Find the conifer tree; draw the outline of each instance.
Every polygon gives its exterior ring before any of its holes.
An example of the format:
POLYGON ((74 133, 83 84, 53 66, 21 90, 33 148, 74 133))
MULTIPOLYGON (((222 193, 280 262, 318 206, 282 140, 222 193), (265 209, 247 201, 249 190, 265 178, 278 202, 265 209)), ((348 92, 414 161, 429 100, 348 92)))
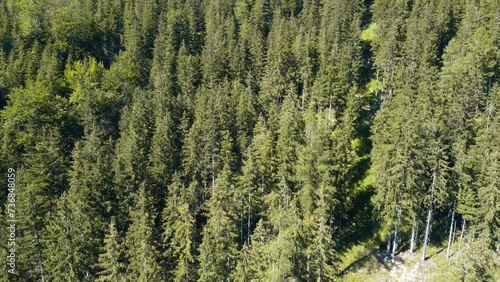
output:
POLYGON ((156 117, 154 128, 154 132, 151 139, 151 151, 149 154, 149 159, 148 174, 152 184, 152 195, 158 199, 164 199, 167 185, 170 183, 175 167, 179 164, 178 140, 176 140, 177 130, 176 132, 175 124, 169 112, 166 112, 164 115, 156 117))
POLYGON ((154 221, 156 216, 155 209, 152 204, 152 198, 144 182, 140 184, 135 207, 130 216, 132 222, 127 232, 125 241, 126 251, 125 251, 128 262, 126 267, 127 279, 140 282, 153 281, 162 281, 162 276, 160 267, 157 261, 159 257, 157 249, 157 241, 154 236, 154 221))
POLYGON ((233 12, 234 0, 222 2, 218 1, 208 1, 206 8, 205 19, 205 30, 206 34, 204 47, 201 59, 203 71, 203 78, 208 83, 216 83, 221 82, 226 78, 233 78, 233 70, 239 66, 231 62, 234 53, 237 53, 237 45, 234 39, 236 35, 236 29, 233 12))
POLYGON ((172 182, 168 188, 168 193, 165 207, 162 214, 164 232, 162 238, 166 248, 165 257, 167 263, 168 279, 175 281, 191 281, 196 280, 196 269, 194 263, 194 251, 195 221, 193 204, 195 195, 194 186, 185 187, 179 173, 175 173, 172 182))
POLYGON ((377 193, 374 199, 376 206, 380 207, 381 214, 380 215, 385 225, 388 242, 388 250, 392 257, 398 248, 400 237, 400 233, 403 215, 406 200, 413 189, 421 184, 417 183, 419 166, 424 159, 421 155, 420 147, 416 139, 411 138, 409 134, 416 134, 417 130, 417 125, 412 123, 410 118, 411 112, 408 110, 409 96, 402 94, 395 96, 383 104, 376 117, 374 127, 372 158, 373 162, 372 168, 375 178, 374 184, 377 189, 377 193), (387 115, 390 111, 391 115, 387 115))
POLYGON ((332 236, 333 231, 329 222, 331 220, 328 199, 332 196, 328 193, 328 186, 322 183, 317 194, 317 207, 314 212, 314 221, 312 231, 312 236, 313 240, 309 244, 308 250, 306 252, 308 259, 308 264, 307 268, 309 272, 307 276, 309 280, 322 281, 330 281, 335 280, 337 272, 337 256, 334 250, 334 242, 332 236))
POLYGON ((322 7, 321 24, 319 39, 319 52, 320 66, 315 84, 315 91, 313 99, 319 107, 325 108, 329 105, 333 111, 332 118, 340 118, 346 106, 348 94, 351 92, 351 87, 356 86, 359 80, 359 70, 361 62, 360 36, 360 26, 361 6, 359 1, 342 1, 329 1, 322 7))
POLYGON ((99 30, 102 35, 101 40, 101 46, 103 57, 102 59, 105 65, 109 66, 121 47, 120 36, 123 32, 123 21, 124 5, 123 1, 113 0, 114 1, 100 0, 96 4, 96 8, 94 18, 99 30))
POLYGON ((169 25, 166 11, 161 13, 159 20, 158 34, 155 41, 150 79, 150 84, 154 90, 152 94, 156 113, 160 115, 166 110, 173 111, 175 104, 173 104, 176 90, 176 84, 175 67, 176 55, 174 47, 174 36, 175 36, 173 28, 169 26, 169 25))
POLYGON ((220 86, 216 86, 212 89, 208 88, 202 88, 198 94, 195 115, 195 119, 184 141, 183 151, 183 164, 185 172, 199 186, 197 194, 199 199, 199 205, 207 198, 209 191, 209 187, 213 186, 218 175, 222 169, 225 163, 223 158, 222 143, 225 134, 230 138, 230 150, 233 151, 234 145, 234 115, 229 111, 230 101, 230 91, 228 83, 225 83, 220 86))
POLYGON ((10 43, 11 29, 12 28, 10 23, 9 22, 9 18, 13 17, 12 16, 10 12, 7 5, 7 1, 3 1, 0 5, 0 10, 3 16, 4 15, 5 15, 0 22, 0 50, 5 51, 7 51, 9 47, 10 43))
POLYGON ((66 192, 59 198, 56 209, 48 216, 49 222, 45 244, 47 253, 46 270, 47 280, 62 281, 70 281, 83 279, 82 275, 85 271, 81 271, 79 261, 81 259, 79 252, 81 248, 78 243, 81 238, 73 228, 73 223, 74 219, 69 206, 66 192))
POLYGON ((265 12, 263 8, 263 1, 257 0, 252 3, 245 1, 236 1, 235 12, 235 16, 239 23, 240 24, 238 36, 238 50, 241 56, 243 72, 235 79, 244 81, 251 90, 256 90, 261 76, 264 65, 265 50, 264 47, 267 23, 265 17, 265 12))
POLYGON ((494 269, 498 267, 495 251, 498 251, 498 225, 495 220, 498 216, 500 208, 494 203, 498 197, 498 170, 499 164, 498 143, 493 140, 498 140, 499 128, 499 117, 496 110, 500 95, 496 84, 491 91, 488 105, 483 113, 475 144, 471 148, 468 155, 467 167, 468 175, 471 179, 468 189, 459 193, 460 210, 468 220, 471 236, 467 243, 465 251, 460 257, 459 263, 463 269, 462 279, 469 280, 479 279, 486 280, 493 279, 494 269))
MULTIPOLYGON (((123 224, 126 225, 128 221, 129 210, 132 206, 133 201, 140 183, 146 180, 148 176, 148 156, 151 144, 151 130, 150 101, 147 92, 137 89, 135 90, 133 105, 127 106, 123 109, 120 124, 120 137, 117 142, 115 152, 115 158, 113 162, 114 178, 115 187, 114 188, 117 199, 119 202, 119 207, 117 220, 119 225, 123 224)), ((119 230, 124 227, 119 226, 119 230)))
POLYGON ((235 119, 236 126, 237 130, 237 140, 239 152, 243 153, 250 144, 252 137, 252 131, 255 125, 258 116, 257 115, 256 107, 257 101, 255 94, 248 87, 244 88, 242 84, 238 83, 234 83, 232 93, 233 91, 233 101, 232 105, 236 108, 235 119))
POLYGON ((229 168, 230 164, 226 164, 211 191, 211 198, 206 202, 207 212, 207 222, 202 233, 203 239, 200 248, 200 253, 199 258, 200 262, 199 271, 199 281, 223 281, 228 279, 236 264, 237 240, 237 227, 234 208, 232 203, 234 200, 231 173, 229 168))
POLYGON ((115 199, 111 189, 112 185, 112 177, 109 169, 111 165, 111 144, 101 140, 98 131, 94 131, 83 141, 77 143, 73 153, 73 161, 70 173, 70 187, 61 197, 55 210, 52 214, 47 236, 45 237, 47 248, 52 248, 47 256, 47 271, 52 279, 59 279, 55 277, 63 277, 66 270, 70 268, 75 279, 89 281, 96 278, 96 265, 100 248, 103 240, 106 221, 111 215, 115 199))
POLYGON ((43 83, 49 87, 53 91, 61 91, 63 88, 62 75, 61 68, 63 67, 61 62, 58 58, 58 54, 56 46, 50 43, 46 44, 41 55, 39 66, 36 79, 38 83, 43 83))
POLYGON ((182 111, 185 116, 191 119, 194 115, 195 107, 195 95, 201 80, 202 74, 200 70, 200 60, 199 56, 190 54, 188 47, 183 41, 178 53, 176 65, 177 84, 179 87, 179 91, 178 96, 180 111, 182 111))
POLYGON ((267 275, 266 270, 269 266, 270 261, 269 257, 268 246, 270 236, 268 228, 262 219, 256 225, 254 232, 252 234, 251 243, 245 245, 239 253, 238 263, 234 272, 233 273, 234 281, 243 281, 262 280, 267 279, 267 275))
POLYGON ((270 108, 275 104, 282 104, 286 95, 290 93, 297 93, 296 85, 294 83, 297 75, 296 64, 296 59, 292 51, 292 46, 296 29, 296 22, 286 19, 278 13, 273 18, 272 28, 269 33, 268 42, 268 46, 266 58, 267 63, 264 69, 260 85, 261 90, 259 96, 259 101, 265 112, 270 115, 273 110, 270 108))
POLYGON ((17 170, 17 179, 16 208, 18 224, 16 243, 20 245, 17 260, 19 265, 18 270, 20 279, 45 279, 44 263, 45 259, 43 241, 45 234, 47 223, 46 215, 54 209, 57 199, 67 187, 67 172, 68 166, 67 161, 60 146, 60 135, 55 132, 46 131, 42 135, 38 137, 38 143, 35 147, 30 149, 25 155, 25 167, 17 170))
POLYGON ((23 80, 25 71, 25 66, 24 64, 26 55, 25 46, 20 43, 20 46, 16 46, 10 53, 8 57, 8 63, 6 69, 5 77, 4 79, 6 88, 14 88, 24 86, 26 86, 23 80))
POLYGON ((101 249, 103 250, 99 255, 97 267, 99 269, 97 281, 106 282, 116 282, 123 281, 124 275, 124 270, 125 266, 123 262, 124 251, 120 236, 116 228, 115 220, 113 216, 110 223, 109 227, 104 239, 104 247, 101 249))
POLYGON ((313 212, 315 208, 315 191, 318 189, 320 181, 319 163, 321 155, 324 154, 326 148, 328 137, 325 133, 327 132, 323 122, 318 118, 319 114, 316 114, 312 107, 308 107, 307 111, 304 114, 304 119, 305 123, 304 134, 305 144, 299 148, 297 162, 296 175, 299 189, 298 192, 299 201, 303 215, 305 225, 308 225, 313 216, 313 212))
POLYGON ((243 174, 241 177, 236 190, 236 197, 239 203, 238 214, 241 214, 240 223, 240 242, 249 245, 252 231, 260 217, 264 215, 265 209, 263 200, 263 196, 270 192, 276 181, 276 162, 274 146, 275 142, 267 126, 263 117, 260 115, 253 131, 253 138, 251 143, 245 153, 242 170, 243 174))
POLYGON ((156 38, 150 80, 150 84, 153 89, 151 95, 152 109, 154 117, 154 130, 151 142, 151 152, 149 156, 149 166, 148 170, 152 179, 153 191, 152 195, 156 198, 161 199, 165 198, 165 188, 171 179, 174 169, 178 164, 180 155, 178 151, 181 136, 179 131, 175 129, 180 121, 179 117, 181 112, 176 96, 177 89, 175 69, 176 57, 174 47, 175 33, 174 27, 170 26, 175 24, 169 16, 175 16, 173 11, 167 14, 165 10, 160 16, 160 20, 158 34, 156 38))
POLYGON ((373 23, 376 35, 373 43, 373 47, 375 55, 375 59, 374 64, 377 69, 376 76, 376 94, 385 95, 390 94, 394 81, 394 77, 396 69, 396 65, 401 55, 402 44, 406 31, 406 20, 408 16, 408 2, 392 0, 375 1, 372 8, 373 12, 373 23))
POLYGON ((292 93, 286 97, 280 113, 281 118, 280 123, 279 135, 277 143, 277 157, 278 164, 277 181, 276 185, 265 197, 267 211, 266 216, 270 226, 271 236, 269 243, 269 265, 265 272, 266 278, 271 281, 280 281, 284 279, 299 279, 301 276, 301 270, 299 262, 303 246, 300 245, 301 228, 300 227, 298 211, 298 204, 294 192, 296 192, 295 175, 295 164, 297 157, 297 150, 302 141, 302 125, 296 97, 292 93))

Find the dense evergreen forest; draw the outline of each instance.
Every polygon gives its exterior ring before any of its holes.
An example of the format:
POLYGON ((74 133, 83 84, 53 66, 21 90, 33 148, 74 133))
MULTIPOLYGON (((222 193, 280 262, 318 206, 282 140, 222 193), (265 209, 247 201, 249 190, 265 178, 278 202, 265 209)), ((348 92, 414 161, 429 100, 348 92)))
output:
POLYGON ((342 279, 350 270, 342 265, 343 256, 356 244, 370 241, 387 264, 395 262, 403 251, 426 261, 429 246, 442 246, 454 275, 452 281, 499 281, 500 93, 500 0, 41 0, 0 0, 0 170, 2 175, 0 197, 0 281, 332 281, 342 279), (9 239, 7 174, 15 170, 16 262, 14 275, 8 272, 9 239))

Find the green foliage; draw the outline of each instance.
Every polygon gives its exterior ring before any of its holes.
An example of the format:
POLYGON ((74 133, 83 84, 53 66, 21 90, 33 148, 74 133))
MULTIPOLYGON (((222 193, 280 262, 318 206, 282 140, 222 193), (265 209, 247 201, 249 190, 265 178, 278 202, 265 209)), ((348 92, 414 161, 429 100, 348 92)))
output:
POLYGON ((99 278, 95 281, 110 282, 114 282, 123 281, 123 271, 124 267, 123 258, 123 246, 115 224, 115 220, 116 219, 112 218, 106 235, 104 239, 104 246, 103 250, 99 256, 98 263, 97 267, 101 270, 98 272, 99 278))
POLYGON ((183 184, 179 174, 175 174, 171 184, 169 185, 167 198, 165 207, 163 211, 163 224, 164 232, 162 236, 163 241, 166 246, 166 252, 165 256, 168 258, 168 263, 169 279, 175 281, 196 280, 193 251, 194 247, 193 239, 195 230, 192 204, 194 195, 192 187, 185 187, 183 184))
MULTIPOLYGON (((10 166, 18 170, 19 274, 7 277, 3 265, 0 280, 36 281, 331 281, 360 274, 355 268, 339 267, 343 256, 369 239, 381 260, 385 246, 393 259, 408 246, 428 248, 431 255, 448 238, 452 249, 459 237, 460 251, 450 252, 450 280, 498 280, 498 246, 499 94, 499 1, 413 1, 391 0, 363 1, 335 0, 155 0, 72 0, 62 1, 0 0, 0 171, 3 175, 10 166)), ((1 190, 0 205, 5 206, 6 190, 1 190)), ((5 239, 5 228, 0 228, 0 237, 5 239)))
POLYGON ((140 184, 135 208, 131 213, 130 217, 132 222, 127 232, 125 240, 126 252, 128 259, 128 264, 126 267, 127 279, 140 282, 155 281, 161 281, 161 272, 160 267, 157 262, 159 254, 157 250, 156 241, 154 238, 154 221, 156 216, 155 211, 152 205, 153 200, 147 187, 144 182, 140 184))
POLYGON ((149 161, 148 156, 151 144, 151 117, 149 116, 150 102, 148 93, 137 88, 134 92, 132 105, 125 107, 122 112, 120 123, 120 137, 117 141, 113 163, 114 177, 114 185, 113 189, 118 201, 121 206, 119 219, 121 223, 128 220, 129 209, 131 209, 133 201, 140 183, 144 182, 148 176, 147 166, 149 161))
POLYGON ((20 164, 22 159, 19 155, 35 145, 37 136, 40 136, 44 130, 49 130, 58 131, 62 133, 62 129, 65 123, 69 122, 71 118, 68 112, 68 101, 61 96, 52 94, 49 88, 43 82, 29 84, 26 88, 19 88, 13 91, 9 96, 9 100, 7 106, 1 111, 2 127, 2 149, 11 159, 11 165, 15 165, 20 164))
POLYGON ((58 198, 66 188, 68 184, 68 164, 66 158, 61 150, 60 139, 60 135, 54 132, 43 132, 38 138, 38 143, 25 154, 25 166, 17 171, 17 184, 18 188, 16 210, 19 224, 18 235, 16 239, 18 246, 22 246, 22 250, 18 256, 20 279, 39 279, 44 276, 47 271, 44 267, 44 263, 45 257, 42 242, 45 237, 46 228, 48 224, 47 215, 55 206, 58 198))
POLYGON ((230 274, 234 268, 236 263, 237 245, 237 227, 235 217, 235 209, 233 208, 234 196, 231 194, 234 189, 232 184, 231 173, 227 164, 211 189, 211 197, 207 202, 206 206, 207 210, 207 222, 202 233, 203 241, 200 247, 200 252, 199 281, 223 281, 228 279, 230 274))

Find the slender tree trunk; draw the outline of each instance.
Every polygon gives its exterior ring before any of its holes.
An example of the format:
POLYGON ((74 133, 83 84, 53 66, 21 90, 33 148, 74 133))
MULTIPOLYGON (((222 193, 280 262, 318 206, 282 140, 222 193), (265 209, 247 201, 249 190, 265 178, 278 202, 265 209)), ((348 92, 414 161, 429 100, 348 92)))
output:
POLYGON ((250 237, 251 219, 251 193, 249 189, 248 198, 248 211, 247 228, 247 240, 248 246, 250 243, 250 237))
POLYGON ((395 257, 395 253, 397 249, 398 245, 397 243, 398 231, 398 227, 396 226, 393 238, 393 241, 391 255, 391 261, 394 262, 395 257))
POLYGON ((454 230, 454 215, 455 217, 454 204, 452 208, 453 209, 452 214, 450 228, 449 232, 449 236, 447 250, 447 259, 449 259, 450 255, 450 249, 452 241, 453 234, 454 230))
MULTIPOLYGON (((400 230, 399 229, 401 219, 402 209, 403 197, 401 192, 400 190, 399 197, 399 207, 398 207, 396 223, 394 234, 393 243, 392 247, 391 258, 392 262, 394 262, 395 254, 397 250, 398 246, 399 234, 400 230)), ((405 173, 404 169, 403 168, 403 173, 405 173)))
POLYGON ((426 228, 425 232, 423 250, 422 257, 422 261, 425 261, 426 255, 426 250, 428 241, 431 217, 432 217, 432 209, 430 205, 429 207, 427 219, 426 228))
POLYGON ((245 239, 244 230, 245 220, 244 209, 244 205, 243 208, 241 212, 240 223, 240 245, 243 246, 245 239))
POLYGON ((419 200, 417 211, 414 217, 412 229, 412 233, 410 249, 410 253, 413 253, 416 248, 417 243, 418 239, 418 228, 419 228, 417 219, 420 209, 420 202, 419 200))
POLYGON ((467 220, 463 219, 462 228, 461 232, 459 245, 458 250, 459 251, 460 251, 463 240, 464 231, 466 226, 466 221, 467 220))
POLYGON ((331 113, 332 107, 331 96, 330 94, 329 101, 329 106, 328 117, 328 121, 327 125, 328 129, 330 127, 331 119, 331 113))
POLYGON ((394 262, 395 254, 397 250, 398 246, 399 232, 399 228, 402 210, 401 205, 398 210, 397 219, 394 233, 393 242, 392 248, 391 257, 392 262, 394 262))
POLYGON ((415 249, 416 245, 416 238, 417 226, 416 221, 415 219, 412 228, 411 244, 410 247, 410 253, 413 253, 415 249))
POLYGON ((391 246, 392 238, 392 234, 390 234, 387 241, 387 248, 386 252, 388 256, 390 254, 391 246))
POLYGON ((455 220, 454 223, 453 233, 452 240, 452 246, 453 244, 456 236, 457 224, 457 220, 455 220))
POLYGON ((426 228, 425 232, 423 250, 422 257, 422 261, 425 261, 426 255, 426 250, 428 242, 430 231, 430 224, 432 217, 432 213, 433 199, 434 195, 433 195, 436 182, 436 172, 434 172, 433 176, 433 180, 431 186, 431 191, 430 200, 426 224, 426 228))
POLYGON ((214 155, 213 152, 211 158, 212 174, 212 189, 215 185, 215 164, 214 155))

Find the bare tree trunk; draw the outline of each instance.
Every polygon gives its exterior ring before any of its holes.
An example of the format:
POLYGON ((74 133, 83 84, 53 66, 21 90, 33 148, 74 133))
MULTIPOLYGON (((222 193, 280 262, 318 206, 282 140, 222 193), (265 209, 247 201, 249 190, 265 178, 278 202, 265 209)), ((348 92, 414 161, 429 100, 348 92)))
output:
POLYGON ((412 228, 411 238, 410 245, 410 253, 413 253, 413 251, 415 247, 414 244, 415 246, 415 231, 416 225, 415 227, 415 223, 414 221, 412 228))
POLYGON ((215 185, 215 163, 214 156, 213 152, 211 156, 211 160, 212 176, 212 189, 215 185))
POLYGON ((240 244, 242 247, 245 241, 245 232, 244 228, 245 224, 245 216, 244 199, 242 199, 241 204, 242 206, 240 218, 240 244))
POLYGON ((450 256, 450 248, 451 246, 454 229, 454 217, 455 215, 454 206, 453 204, 452 209, 453 209, 452 214, 450 228, 449 232, 449 236, 447 250, 447 254, 446 256, 448 260, 450 256))
POLYGON ((391 246, 392 239, 392 235, 389 235, 387 243, 387 248, 386 252, 388 256, 390 254, 391 246))
POLYGON ((452 246, 453 244, 456 236, 457 224, 457 220, 455 220, 454 225, 453 231, 452 242, 452 246))
POLYGON ((422 261, 425 261, 426 255, 426 250, 428 242, 430 231, 430 224, 432 217, 432 213, 433 199, 434 195, 433 195, 436 182, 436 178, 437 176, 435 171, 433 174, 433 180, 431 186, 431 192, 429 205, 427 219, 426 224, 426 228, 425 232, 423 250, 422 257, 422 261))
POLYGON ((429 235, 430 223, 432 215, 432 209, 430 205, 428 212, 426 227, 426 231, 425 232, 423 250, 422 257, 422 261, 425 261, 426 255, 426 251, 428 240, 429 235))
POLYGON ((399 228, 402 210, 401 211, 401 207, 399 207, 398 211, 396 224, 394 233, 393 242, 392 248, 391 257, 392 262, 394 262, 395 254, 397 250, 398 246, 399 232, 399 228))
POLYGON ((251 193, 249 189, 248 198, 248 211, 247 228, 247 242, 249 246, 250 244, 250 237, 251 219, 251 193))
POLYGON ((466 226, 466 221, 467 220, 463 219, 462 228, 461 232, 459 245, 458 250, 459 251, 460 251, 463 240, 464 231, 466 226))
POLYGON ((327 127, 329 128, 330 127, 331 119, 332 103, 331 99, 331 95, 330 94, 329 100, 329 104, 328 119, 327 127))
POLYGON ((410 249, 410 253, 413 253, 416 248, 417 243, 418 239, 418 227, 419 229, 417 218, 419 213, 420 207, 420 203, 419 201, 417 211, 414 217, 412 229, 412 233, 410 249))
POLYGON ((412 227, 411 245, 410 246, 410 253, 413 253, 416 247, 417 235, 418 226, 417 225, 416 220, 415 220, 412 227))

